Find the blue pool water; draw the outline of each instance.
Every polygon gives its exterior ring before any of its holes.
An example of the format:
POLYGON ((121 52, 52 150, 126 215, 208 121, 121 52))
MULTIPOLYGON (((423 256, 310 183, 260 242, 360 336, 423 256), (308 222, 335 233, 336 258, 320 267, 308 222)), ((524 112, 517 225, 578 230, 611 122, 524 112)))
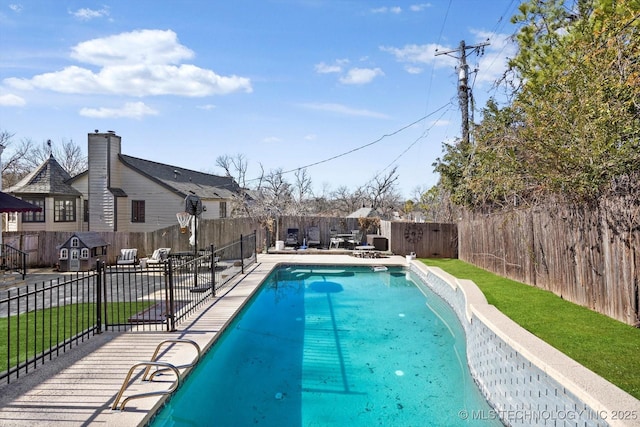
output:
POLYGON ((466 364, 464 334, 457 318, 448 305, 424 285, 417 276, 398 267, 378 273, 367 267, 287 266, 273 272, 251 301, 232 323, 154 420, 153 426, 196 425, 234 426, 427 426, 502 425, 486 416, 464 418, 463 414, 491 414, 490 408, 473 382, 466 364))

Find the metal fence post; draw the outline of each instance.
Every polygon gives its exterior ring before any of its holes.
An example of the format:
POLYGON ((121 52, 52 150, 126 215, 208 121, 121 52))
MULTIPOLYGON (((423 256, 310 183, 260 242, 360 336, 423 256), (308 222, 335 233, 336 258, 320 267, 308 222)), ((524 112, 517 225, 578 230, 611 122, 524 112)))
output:
POLYGON ((96 299, 96 314, 97 332, 98 334, 102 333, 102 272, 103 268, 99 259, 96 263, 96 287, 95 291, 96 299))
POLYGON ((27 267, 27 256, 26 252, 22 252, 21 254, 22 260, 22 269, 21 267, 22 280, 25 280, 27 267))
POLYGON ((212 296, 215 297, 216 295, 216 281, 215 277, 216 265, 216 261, 215 248, 214 244, 210 244, 210 252, 211 260, 210 258, 211 274, 212 292, 212 296))
POLYGON ((256 262, 257 260, 257 254, 258 250, 257 243, 257 231, 258 230, 254 229, 253 236, 253 252, 256 258, 256 262))
POLYGON ((241 233, 240 238, 240 255, 241 269, 241 273, 244 274, 244 259, 243 240, 243 236, 241 233))
POLYGON ((176 330, 175 325, 175 303, 174 294, 173 271, 173 260, 169 257, 166 262, 165 269, 165 281, 168 285, 168 295, 165 297, 168 299, 167 322, 167 327, 169 332, 172 332, 176 330), (166 282, 168 277, 168 283, 166 282))

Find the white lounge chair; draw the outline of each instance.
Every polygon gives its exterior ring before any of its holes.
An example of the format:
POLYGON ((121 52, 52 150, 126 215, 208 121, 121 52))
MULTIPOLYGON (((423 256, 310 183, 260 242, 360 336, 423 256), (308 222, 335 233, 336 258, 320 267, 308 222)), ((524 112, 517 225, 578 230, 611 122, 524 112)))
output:
POLYGON ((338 237, 337 234, 338 234, 336 230, 330 230, 330 242, 329 249, 333 248, 338 249, 340 245, 341 244, 345 242, 345 241, 342 237, 338 237))
POLYGON ((117 258, 116 264, 121 265, 138 265, 137 251, 136 247, 131 249, 121 249, 121 253, 117 258))
POLYGON ((151 257, 149 257, 146 261, 147 264, 158 264, 158 263, 166 261, 167 258, 171 250, 171 248, 159 248, 154 251, 154 252, 151 257))

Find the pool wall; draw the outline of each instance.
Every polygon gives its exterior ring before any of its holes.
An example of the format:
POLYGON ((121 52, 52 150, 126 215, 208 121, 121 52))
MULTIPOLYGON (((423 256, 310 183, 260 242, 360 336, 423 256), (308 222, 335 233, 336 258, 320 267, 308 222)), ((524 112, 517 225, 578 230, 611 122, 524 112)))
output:
POLYGON ((451 305, 461 322, 466 334, 468 364, 473 377, 484 395, 494 409, 490 414, 464 414, 471 419, 488 418, 498 416, 509 426, 551 425, 572 426, 640 426, 640 401, 576 362, 516 324, 487 302, 483 294, 472 281, 458 279, 438 268, 428 267, 419 261, 412 261, 409 268, 420 276, 429 287, 451 305))

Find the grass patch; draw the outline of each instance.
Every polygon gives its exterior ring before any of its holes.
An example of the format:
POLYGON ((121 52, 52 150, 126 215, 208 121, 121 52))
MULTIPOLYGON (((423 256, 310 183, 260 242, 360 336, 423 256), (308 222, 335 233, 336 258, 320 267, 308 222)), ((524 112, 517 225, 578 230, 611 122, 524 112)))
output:
MULTIPOLYGON (((96 305, 92 303, 83 303, 81 304, 72 304, 62 307, 56 307, 32 311, 19 316, 13 315, 8 318, 0 318, 0 339, 4 344, 0 348, 0 371, 5 371, 12 367, 65 341, 92 327, 95 323, 96 315, 96 305)), ((107 307, 110 323, 127 323, 130 316, 151 306, 153 302, 143 301, 131 302, 109 303, 107 307), (114 320, 113 316, 118 316, 114 320)))
POLYGON ((524 328, 589 369, 611 382, 640 400, 640 377, 637 373, 640 362, 640 329, 628 325, 563 299, 550 292, 499 276, 459 260, 451 259, 420 259, 427 265, 437 267, 458 278, 472 280, 484 294, 488 301, 503 313, 524 328))

